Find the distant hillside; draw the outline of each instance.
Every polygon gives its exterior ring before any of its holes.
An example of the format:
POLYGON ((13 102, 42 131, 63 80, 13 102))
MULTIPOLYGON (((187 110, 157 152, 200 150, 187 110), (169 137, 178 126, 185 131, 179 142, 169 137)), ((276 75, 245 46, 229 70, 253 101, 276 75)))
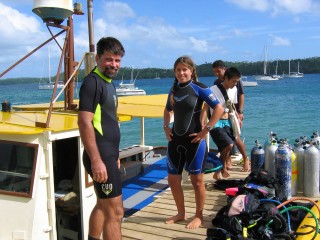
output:
MULTIPOLYGON (((312 57, 314 58, 299 59, 295 59, 290 61, 291 69, 292 72, 297 71, 297 66, 299 61, 300 68, 299 71, 305 74, 313 74, 320 73, 320 57, 312 57)), ((158 76, 161 78, 173 78, 174 74, 172 69, 152 68, 146 68, 142 69, 134 69, 134 78, 137 76, 137 79, 152 79, 158 76), (137 75, 138 71, 139 72, 138 77, 137 75)), ((242 75, 248 76, 252 75, 263 74, 263 61, 255 62, 243 62, 225 62, 226 66, 231 67, 231 66, 236 67, 241 71, 242 75)), ((0 84, 27 83, 38 83, 41 78, 11 78, 7 79, 0 79, 0 84)), ((198 77, 207 77, 213 75, 211 65, 213 63, 205 63, 197 66, 198 77)), ((119 71, 115 80, 121 80, 122 78, 126 80, 131 79, 131 68, 126 67, 122 67, 119 71)), ((288 74, 288 60, 278 60, 278 74, 288 74)), ((274 74, 276 66, 276 60, 268 64, 268 74, 274 74)), ((79 73, 78 80, 81 81, 85 76, 84 70, 80 70, 79 73)), ((42 79, 43 83, 49 79, 42 79)), ((52 80, 54 80, 56 76, 52 76, 52 80)), ((63 80, 63 77, 60 78, 63 80)))

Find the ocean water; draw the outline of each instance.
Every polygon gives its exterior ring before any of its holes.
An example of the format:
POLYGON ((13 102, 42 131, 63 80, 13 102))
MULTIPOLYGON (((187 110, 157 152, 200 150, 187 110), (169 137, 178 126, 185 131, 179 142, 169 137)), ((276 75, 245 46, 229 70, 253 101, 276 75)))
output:
MULTIPOLYGON (((304 136, 310 138, 313 132, 320 129, 320 112, 319 108, 320 98, 320 74, 309 74, 302 78, 287 78, 277 81, 258 81, 258 87, 245 87, 245 94, 244 123, 241 134, 246 146, 247 152, 249 154, 257 139, 260 143, 264 143, 268 138, 271 131, 276 132, 279 139, 283 138, 287 138, 290 144, 293 144, 295 139, 304 136)), ((13 105, 32 103, 50 102, 52 92, 43 90, 41 91, 37 89, 37 84, 14 84, 12 85, 0 85, 0 103, 6 98, 13 105)), ((164 146, 167 144, 163 130, 163 119, 145 119, 145 145, 164 146)), ((121 123, 121 147, 124 147, 140 143, 140 127, 139 119, 135 119, 130 122, 121 123)), ((146 80, 136 80, 136 86, 143 89, 149 94, 153 94, 168 93, 173 83, 173 79, 146 79, 146 80)), ((199 80, 210 87, 214 79, 213 77, 206 77, 199 80)), ((75 98, 77 98, 79 85, 75 92, 75 98)), ((210 139, 210 146, 215 147, 214 143, 210 139)), ((254 80, 253 76, 249 76, 248 80, 254 80)), ((119 84, 119 81, 115 81, 115 85, 119 84)), ((64 100, 62 95, 59 100, 64 100)))

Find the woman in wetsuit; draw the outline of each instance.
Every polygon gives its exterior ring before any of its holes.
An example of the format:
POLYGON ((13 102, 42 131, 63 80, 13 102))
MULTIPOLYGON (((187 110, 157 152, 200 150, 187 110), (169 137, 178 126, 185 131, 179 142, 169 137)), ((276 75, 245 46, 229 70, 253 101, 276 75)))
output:
POLYGON ((191 58, 184 56, 177 59, 174 65, 175 82, 168 96, 167 103, 164 112, 164 129, 168 143, 168 158, 167 162, 168 174, 168 181, 177 207, 178 213, 174 216, 167 219, 166 223, 170 224, 178 221, 188 219, 185 212, 184 197, 181 184, 183 167, 190 174, 190 178, 195 192, 196 208, 195 217, 188 223, 186 227, 192 229, 200 227, 203 219, 203 210, 205 199, 205 188, 203 178, 205 160, 207 153, 207 145, 205 139, 207 134, 220 118, 223 113, 222 105, 218 101, 207 86, 198 82, 198 79, 195 66, 191 58), (207 124, 203 129, 200 120, 201 111, 204 101, 213 109, 213 114, 207 124), (174 116, 174 122, 172 128, 169 127, 171 116, 174 116))

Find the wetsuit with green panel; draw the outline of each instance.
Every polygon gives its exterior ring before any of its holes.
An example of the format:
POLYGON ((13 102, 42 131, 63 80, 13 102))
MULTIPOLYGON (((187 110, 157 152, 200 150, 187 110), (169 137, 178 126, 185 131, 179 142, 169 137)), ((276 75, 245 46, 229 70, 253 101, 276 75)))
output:
MULTIPOLYGON (((85 77, 81 86, 79 94, 79 111, 86 111, 94 113, 94 115, 92 123, 94 127, 96 142, 102 159, 106 167, 108 175, 108 179, 106 183, 99 183, 94 181, 94 185, 99 198, 111 198, 116 197, 122 194, 120 173, 118 167, 117 162, 119 155, 120 131, 118 123, 117 112, 118 103, 116 91, 111 79, 105 77, 96 67, 89 75, 85 77)), ((86 170, 92 177, 91 162, 89 157, 86 151, 84 151, 83 158, 83 162, 86 170)))

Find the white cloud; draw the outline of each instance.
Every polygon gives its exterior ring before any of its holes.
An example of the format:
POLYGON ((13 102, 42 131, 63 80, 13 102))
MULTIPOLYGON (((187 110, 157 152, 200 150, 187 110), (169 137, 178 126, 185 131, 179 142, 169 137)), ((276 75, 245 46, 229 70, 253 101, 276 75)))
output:
POLYGON ((235 36, 240 37, 248 35, 247 34, 247 33, 240 29, 234 29, 233 32, 235 36))
POLYGON ((193 49, 199 52, 208 52, 209 49, 207 41, 194 38, 195 37, 190 37, 189 39, 193 46, 193 49))
POLYGON ((22 57, 32 50, 39 44, 43 41, 44 37, 44 33, 39 29, 41 28, 40 21, 35 17, 24 14, 10 7, 0 3, 0 20, 1 18, 0 31, 1 35, 0 40, 1 49, 0 62, 8 62, 18 61, 22 57))
MULTIPOLYGON (((11 39, 17 38, 18 37, 16 36, 28 34, 26 35, 31 35, 39 31, 40 24, 39 21, 37 21, 35 17, 29 16, 26 15, 21 13, 16 10, 9 7, 1 3, 0 4, 0 16, 1 20, 0 31, 2 35, 0 39, 6 38, 11 39)), ((20 42, 22 40, 18 38, 20 42)))
POLYGON ((225 1, 236 5, 244 9, 252 10, 256 10, 261 12, 265 12, 269 11, 273 15, 277 15, 286 13, 297 14, 313 12, 316 14, 319 14, 320 7, 320 3, 316 0, 225 0, 225 1))
POLYGON ((130 8, 128 4, 116 1, 111 1, 113 2, 104 2, 103 4, 103 8, 105 12, 105 17, 109 20, 113 21, 120 22, 124 19, 131 18, 135 18, 136 15, 132 8, 130 8))
POLYGON ((291 12, 289 13, 297 14, 301 13, 308 12, 312 11, 311 7, 315 4, 312 0, 275 0, 275 9, 277 9, 277 12, 280 13, 284 11, 291 12))
POLYGON ((291 44, 290 40, 288 39, 286 39, 282 37, 271 35, 270 36, 272 39, 272 45, 277 46, 290 46, 291 44))
POLYGON ((226 2, 232 3, 239 6, 240 7, 244 9, 249 9, 256 10, 262 12, 263 12, 267 11, 270 7, 269 5, 270 1, 268 0, 226 0, 226 2))

